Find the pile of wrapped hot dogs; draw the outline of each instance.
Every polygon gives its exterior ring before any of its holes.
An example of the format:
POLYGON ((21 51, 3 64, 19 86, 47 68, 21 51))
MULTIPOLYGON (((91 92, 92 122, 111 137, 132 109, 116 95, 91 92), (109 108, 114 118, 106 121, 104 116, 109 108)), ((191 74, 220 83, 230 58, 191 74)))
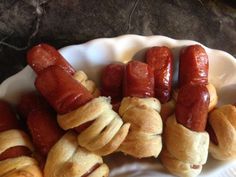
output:
POLYGON ((24 93, 18 103, 16 109, 18 117, 9 104, 4 101, 0 101, 0 177, 7 177, 97 177, 105 177, 109 175, 109 168, 103 161, 102 157, 119 151, 136 158, 159 157, 164 167, 174 175, 186 177, 193 177, 199 175, 203 165, 207 162, 208 152, 215 158, 219 160, 227 160, 236 158, 236 109, 234 105, 216 106, 218 100, 215 87, 208 80, 208 70, 209 66, 207 53, 201 45, 188 46, 181 50, 179 58, 179 71, 178 84, 177 88, 172 88, 173 66, 173 57, 170 49, 166 47, 152 47, 147 50, 144 62, 133 60, 126 64, 120 63, 112 63, 105 67, 102 73, 100 91, 83 71, 76 71, 60 54, 55 48, 46 44, 41 44, 32 48, 27 55, 27 62, 37 74, 35 82, 36 92, 24 93))

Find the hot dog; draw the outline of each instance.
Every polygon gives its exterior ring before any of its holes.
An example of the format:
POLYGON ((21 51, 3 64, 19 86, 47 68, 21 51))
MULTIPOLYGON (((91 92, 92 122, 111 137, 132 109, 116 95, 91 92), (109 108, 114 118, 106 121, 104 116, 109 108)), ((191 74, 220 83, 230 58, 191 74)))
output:
POLYGON ((77 81, 67 72, 57 66, 51 66, 41 71, 40 75, 36 78, 35 85, 38 90, 50 104, 57 112, 59 114, 64 114, 69 112, 79 107, 92 99, 93 97, 89 91, 77 81))
POLYGON ((142 97, 140 98, 147 97, 153 97, 154 95, 154 75, 153 71, 150 66, 145 63, 139 61, 133 60, 128 63, 125 68, 124 77, 123 94, 126 98, 127 96, 134 97, 142 97))
POLYGON ((42 109, 38 109, 30 112, 27 119, 27 124, 30 131, 31 137, 32 135, 33 142, 36 147, 37 151, 42 155, 46 156, 49 151, 54 144, 61 138, 64 133, 62 129, 57 124, 55 115, 52 114, 46 110, 42 109))
MULTIPOLYGON (((0 100, 0 132, 6 131, 12 129, 19 129, 21 128, 18 120, 17 119, 15 114, 10 105, 6 102, 2 100, 0 100)), ((9 148, 2 153, 0 155, 0 160, 4 160, 10 158, 22 156, 24 155, 28 156, 32 153, 31 152, 27 147, 21 146, 17 146, 9 148)))
POLYGON ((11 129, 19 129, 20 127, 19 121, 17 119, 15 114, 8 103, 2 100, 0 100, 0 132, 11 129))
POLYGON ((181 50, 179 62, 179 88, 187 84, 204 84, 204 85, 208 84, 208 71, 209 65, 207 53, 203 47, 199 45, 191 45, 181 50))
POLYGON ((70 74, 73 75, 75 72, 74 68, 69 64, 57 50, 53 47, 47 44, 40 44, 36 46, 35 46, 28 51, 27 56, 27 60, 28 64, 32 67, 34 71, 38 74, 43 70, 50 66, 55 65, 60 67, 66 71, 70 74))
POLYGON ((111 102, 113 106, 113 111, 114 109, 117 113, 120 105, 120 102, 122 98, 123 77, 124 73, 124 64, 122 63, 112 63, 114 64, 110 64, 105 67, 102 72, 101 83, 101 91, 102 95, 111 97, 111 102))
POLYGON ((124 68, 124 64, 122 63, 112 63, 114 64, 110 64, 105 67, 102 72, 101 83, 101 89, 102 95, 106 96, 110 96, 112 99, 116 100, 120 100, 122 97, 122 87, 124 68))
POLYGON ((167 102, 170 98, 171 89, 173 74, 173 56, 170 49, 168 47, 162 46, 164 47, 153 47, 147 50, 146 55, 146 61, 151 68, 153 68, 154 72, 155 84, 155 97, 159 99, 162 104, 167 102))
POLYGON ((208 108, 210 100, 210 97, 207 89, 206 86, 202 85, 195 85, 190 84, 186 85, 180 89, 178 94, 175 113, 177 122, 190 129, 191 130, 199 132, 205 131, 207 119, 208 108))
POLYGON ((3 152, 0 156, 0 161, 3 160, 10 158, 13 158, 23 156, 29 156, 33 153, 26 147, 22 146, 17 146, 9 148, 3 152))
POLYGON ((19 114, 20 114, 21 118, 25 119, 26 120, 28 116, 29 113, 34 110, 39 109, 46 109, 51 110, 49 105, 48 104, 44 99, 44 98, 40 96, 37 92, 30 92, 22 95, 17 105, 17 109, 19 114))

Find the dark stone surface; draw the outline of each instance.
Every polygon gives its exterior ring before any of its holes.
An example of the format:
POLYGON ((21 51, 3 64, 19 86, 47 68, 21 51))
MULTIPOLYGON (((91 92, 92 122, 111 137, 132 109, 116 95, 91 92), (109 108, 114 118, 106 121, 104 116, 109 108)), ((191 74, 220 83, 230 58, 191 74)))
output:
POLYGON ((48 42, 57 47, 61 47, 66 45, 85 42, 94 38, 105 37, 113 37, 124 34, 157 35, 163 35, 178 39, 190 39, 198 41, 209 47, 224 50, 236 56, 236 1, 198 0, 121 0, 112 0, 49 0, 0 0, 0 82, 6 78, 22 69, 26 65, 25 56, 27 49, 33 45, 42 42, 48 42))

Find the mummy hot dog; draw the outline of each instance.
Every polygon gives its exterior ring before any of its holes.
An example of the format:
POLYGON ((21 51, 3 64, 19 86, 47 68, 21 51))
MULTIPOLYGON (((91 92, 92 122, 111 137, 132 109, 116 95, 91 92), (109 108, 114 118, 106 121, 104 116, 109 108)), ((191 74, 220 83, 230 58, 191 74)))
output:
POLYGON ((196 45, 190 46, 184 49, 180 55, 179 82, 180 87, 177 99, 175 114, 168 118, 164 132, 164 149, 161 156, 161 160, 163 164, 169 171, 178 176, 185 176, 189 177, 196 176, 201 172, 202 167, 206 162, 208 154, 209 136, 205 131, 207 116, 210 100, 209 92, 206 86, 208 82, 208 59, 201 46, 196 45))
POLYGON ((210 136, 210 145, 209 150, 211 154, 215 159, 222 160, 231 160, 236 158, 236 129, 236 107, 233 105, 228 104, 215 109, 209 113, 207 130, 210 136))
MULTIPOLYGON (((77 141, 77 137, 76 133, 72 132, 68 132, 64 135, 64 133, 57 124, 56 119, 56 115, 54 115, 44 106, 45 102, 37 102, 39 99, 34 96, 30 98, 24 95, 21 100, 19 104, 22 105, 27 101, 32 103, 32 105, 36 105, 36 107, 30 107, 27 111, 27 124, 34 143, 40 156, 45 158, 46 162, 45 165, 41 165, 44 172, 45 177, 83 177, 91 175, 92 176, 107 176, 109 171, 107 166, 103 162, 101 157, 89 152, 83 148, 78 145, 77 141)), ((25 106, 20 106, 18 107, 22 108, 25 106)))
MULTIPOLYGON (((61 127, 66 130, 71 129, 79 130, 78 141, 80 145, 91 151, 101 155, 106 155, 111 153, 115 151, 123 141, 128 133, 129 125, 128 123, 124 124, 120 117, 112 109, 109 98, 103 97, 93 98, 92 94, 82 85, 76 80, 72 77, 71 73, 66 70, 55 62, 56 64, 48 67, 39 72, 35 84, 36 87, 40 92, 54 108, 58 114, 58 122, 61 127), (85 127, 82 132, 80 127, 85 127), (87 126, 83 125, 87 124, 87 126)), ((34 61, 37 59, 29 58, 28 61, 34 61)), ((39 55, 39 60, 45 60, 45 58, 41 59, 39 55)), ((34 62, 30 65, 34 68, 34 62)), ((55 56, 60 55, 58 52, 55 56)), ((31 55, 29 56, 34 56, 30 51, 31 55)), ((48 60, 50 61, 51 54, 48 60)), ((43 52, 46 51, 42 48, 43 52)), ((34 51, 34 47, 32 50, 34 51)))
POLYGON ((162 142, 161 138, 162 128, 162 122, 161 118, 159 114, 160 110, 160 102, 155 98, 153 98, 154 94, 154 77, 152 69, 146 64, 138 61, 131 61, 125 66, 124 83, 124 94, 125 96, 122 101, 119 109, 119 113, 122 117, 125 122, 130 122, 131 124, 130 130, 125 140, 121 145, 119 149, 126 154, 128 154, 138 158, 149 157, 153 156, 156 157, 158 156, 162 148, 162 142))
POLYGON ((8 103, 1 100, 0 103, 0 114, 1 112, 0 119, 0 177, 26 177, 30 176, 35 177, 42 177, 42 174, 37 162, 31 155, 34 149, 30 141, 28 136, 20 129, 18 122, 8 103))

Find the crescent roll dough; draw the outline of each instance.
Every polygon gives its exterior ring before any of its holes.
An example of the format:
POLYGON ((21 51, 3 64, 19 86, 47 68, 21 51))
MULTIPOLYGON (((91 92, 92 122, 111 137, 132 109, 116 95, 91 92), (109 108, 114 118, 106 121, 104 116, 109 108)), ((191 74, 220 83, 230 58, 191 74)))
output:
POLYGON ((161 105, 161 110, 160 114, 163 121, 165 124, 165 122, 167 119, 169 117, 173 114, 175 110, 176 102, 174 99, 171 99, 171 100, 161 105))
POLYGON ((44 173, 45 177, 81 177, 87 175, 90 177, 107 177, 109 172, 107 165, 103 163, 103 161, 101 157, 95 154, 90 152, 83 148, 78 145, 77 138, 77 134, 71 131, 70 131, 64 135, 52 148, 49 152, 44 170, 44 173))
POLYGON ((88 79, 87 75, 82 71, 80 70, 76 72, 73 76, 76 80, 80 82, 90 93, 92 93, 93 96, 96 97, 100 96, 100 92, 98 88, 97 88, 95 83, 91 80, 88 80, 88 79))
POLYGON ((205 86, 207 87, 210 97, 210 101, 208 109, 208 111, 211 111, 217 104, 218 100, 217 91, 216 93, 216 89, 210 82, 209 84, 205 86))
MULTIPOLYGON (((42 177, 42 174, 37 162, 33 158, 25 156, 22 156, 14 158, 9 158, 5 160, 0 161, 0 176, 3 177, 42 177)), ((33 151, 33 147, 28 137, 23 131, 14 129, 4 131, 0 133, 0 154, 4 152, 6 150, 12 147, 19 146, 24 146, 33 151)))
POLYGON ((214 131, 218 141, 218 145, 215 144, 211 142, 210 144, 210 148, 209 148, 211 155, 215 158, 219 160, 228 160, 235 159, 236 157, 236 107, 232 105, 225 105, 212 111, 209 115, 208 121, 214 131))
POLYGON ((153 156, 156 157, 158 156, 162 148, 162 140, 161 136, 162 130, 162 120, 159 114, 161 106, 159 101, 154 98, 145 98, 129 97, 125 97, 122 101, 120 106, 119 113, 124 121, 125 122, 129 122, 131 125, 130 130, 124 142, 120 146, 119 150, 125 153, 138 158, 149 157, 153 156))
POLYGON ((122 120, 117 113, 112 110, 112 106, 109 99, 105 97, 99 97, 95 98, 86 104, 75 110, 69 113, 62 115, 58 115, 57 119, 60 126, 65 130, 71 129, 79 126, 90 121, 91 125, 78 135, 78 141, 80 146, 84 147, 90 151, 95 153, 99 155, 107 155, 117 150, 120 145, 124 140, 128 133, 128 131, 130 126, 129 122, 124 124, 122 120))
POLYGON ((202 165, 206 163, 208 155, 209 137, 208 133, 204 132, 198 132, 192 131, 180 124, 176 122, 175 116, 173 115, 169 117, 166 123, 163 139, 164 143, 164 147, 161 156, 161 160, 163 164, 169 171, 178 176, 185 177, 193 177, 198 175, 201 171, 202 165))

